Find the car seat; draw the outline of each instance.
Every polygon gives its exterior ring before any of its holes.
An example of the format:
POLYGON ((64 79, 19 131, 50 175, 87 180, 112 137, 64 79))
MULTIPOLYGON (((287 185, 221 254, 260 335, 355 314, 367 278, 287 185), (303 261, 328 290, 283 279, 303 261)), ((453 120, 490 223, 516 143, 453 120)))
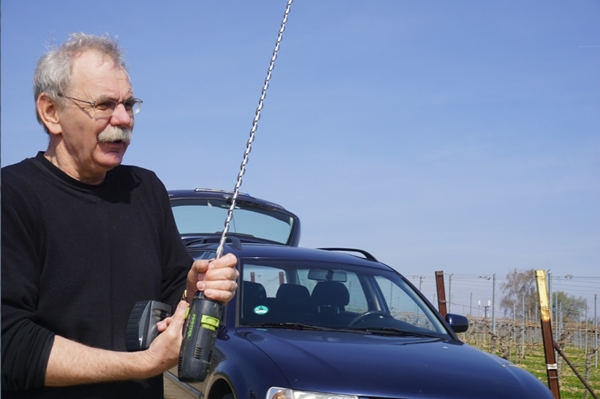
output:
POLYGON ((301 322, 305 321, 307 313, 309 309, 310 294, 307 287, 296 284, 287 284, 281 284, 276 293, 277 305, 277 315, 282 321, 291 322, 301 322))

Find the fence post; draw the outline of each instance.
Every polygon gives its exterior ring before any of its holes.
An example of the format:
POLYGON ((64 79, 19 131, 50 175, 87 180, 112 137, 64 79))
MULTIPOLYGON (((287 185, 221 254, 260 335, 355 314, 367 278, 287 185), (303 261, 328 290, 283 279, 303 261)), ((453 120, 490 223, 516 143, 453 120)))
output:
POLYGON ((470 298, 469 313, 469 317, 473 317, 472 313, 473 303, 472 304, 473 300, 473 294, 474 293, 470 292, 470 298))
POLYGON ((447 315, 444 282, 443 275, 443 271, 437 271, 435 272, 438 302, 438 309, 443 318, 447 315))
POLYGON ((523 294, 522 299, 522 324, 521 345, 521 359, 524 360, 525 356, 525 344, 526 328, 525 307, 525 294, 523 294))
POLYGON ((496 276, 497 275, 493 274, 492 301, 492 332, 495 337, 496 333, 496 318, 495 314, 496 302, 496 276))
POLYGON ((449 292, 448 299, 447 304, 448 302, 448 312, 451 312, 452 300, 452 278, 453 274, 449 274, 449 292))
POLYGON ((557 366, 554 349, 554 343, 552 335, 552 330, 550 316, 550 311, 548 295, 546 283, 546 276, 544 270, 536 270, 536 279, 539 301, 540 314, 541 318, 542 334, 544 345, 548 383, 548 385, 553 394, 556 399, 560 399, 560 393, 557 366))

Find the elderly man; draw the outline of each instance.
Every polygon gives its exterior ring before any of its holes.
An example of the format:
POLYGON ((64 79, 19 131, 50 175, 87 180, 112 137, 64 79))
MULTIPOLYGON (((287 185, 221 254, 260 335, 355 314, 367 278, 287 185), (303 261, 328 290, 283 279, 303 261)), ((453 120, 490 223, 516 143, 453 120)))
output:
POLYGON ((177 364, 187 303, 180 300, 185 289, 189 301, 196 290, 203 290, 206 296, 225 303, 231 299, 236 288, 236 258, 230 254, 214 261, 193 261, 182 244, 171 211, 165 187, 151 170, 121 164, 130 141, 135 117, 142 103, 134 94, 119 48, 111 38, 74 33, 66 43, 44 55, 37 64, 34 80, 37 117, 49 136, 49 145, 46 151, 2 170, 2 398, 162 398, 162 373, 177 364), (125 346, 126 325, 135 302, 150 299, 171 303, 176 309, 174 315, 159 324, 160 334, 146 351, 128 353, 125 346))

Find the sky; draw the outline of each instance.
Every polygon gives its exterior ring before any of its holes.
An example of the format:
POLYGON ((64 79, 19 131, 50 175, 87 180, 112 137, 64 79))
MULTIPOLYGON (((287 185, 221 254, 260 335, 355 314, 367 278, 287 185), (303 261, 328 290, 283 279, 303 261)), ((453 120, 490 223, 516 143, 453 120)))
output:
MULTIPOLYGON (((301 245, 311 247, 351 247, 363 249, 406 275, 433 275, 436 270, 465 275, 504 275, 513 269, 545 269, 558 276, 598 277, 600 265, 600 2, 592 0, 557 1, 399 0, 296 0, 292 5, 240 191, 280 204, 302 219, 301 245)), ((287 1, 283 0, 177 1, 134 0, 112 4, 73 0, 1 0, 1 165, 10 165, 46 149, 47 137, 35 120, 31 81, 36 62, 49 46, 65 41, 72 31, 115 36, 123 48, 136 96, 144 101, 124 163, 153 169, 169 189, 213 188, 233 191, 287 1)))

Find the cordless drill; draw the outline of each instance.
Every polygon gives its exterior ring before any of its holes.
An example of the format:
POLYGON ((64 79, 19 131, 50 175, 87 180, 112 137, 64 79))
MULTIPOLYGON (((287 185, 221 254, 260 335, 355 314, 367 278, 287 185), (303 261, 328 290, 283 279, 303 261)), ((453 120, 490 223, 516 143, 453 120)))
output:
POLYGON ((211 358, 215 343, 223 306, 221 303, 204 297, 204 293, 198 290, 195 294, 191 303, 183 330, 183 338, 179 356, 178 371, 178 377, 180 381, 187 382, 200 382, 204 381, 209 371, 211 358))
MULTIPOLYGON (((178 369, 179 380, 186 382, 201 382, 205 380, 210 366, 210 360, 215 343, 223 306, 221 303, 205 298, 203 292, 197 291, 189 308, 183 330, 183 338, 180 350, 178 369)), ((171 306, 157 301, 141 301, 136 303, 131 313, 127 327, 126 344, 128 351, 138 351, 147 349, 159 333, 156 327, 157 322, 171 315, 171 306)))

